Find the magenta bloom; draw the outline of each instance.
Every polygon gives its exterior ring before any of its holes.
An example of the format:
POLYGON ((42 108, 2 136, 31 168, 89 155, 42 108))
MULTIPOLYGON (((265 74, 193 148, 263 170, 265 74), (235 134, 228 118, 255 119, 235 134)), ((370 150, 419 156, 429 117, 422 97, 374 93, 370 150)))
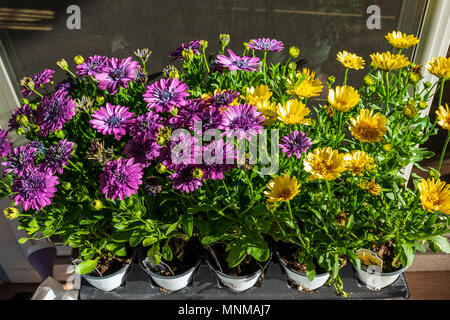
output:
POLYGON ((134 140, 139 141, 152 140, 156 140, 156 135, 159 129, 162 128, 162 122, 163 118, 158 114, 153 112, 154 111, 150 111, 146 113, 137 117, 130 127, 130 136, 132 136, 134 140))
POLYGON ((80 76, 94 76, 99 73, 106 72, 107 72, 106 61, 107 63, 108 58, 104 56, 93 55, 95 56, 88 57, 86 61, 82 64, 81 65, 77 65, 77 74, 80 76))
POLYGON ((190 41, 187 45, 184 43, 173 52, 169 55, 169 57, 172 61, 177 60, 183 60, 182 53, 184 50, 191 49, 195 55, 200 53, 199 49, 201 48, 201 41, 197 40, 192 40, 194 41, 190 41))
POLYGON ((228 143, 224 143, 223 140, 212 141, 209 145, 203 147, 203 157, 205 164, 202 168, 204 175, 204 179, 221 180, 225 177, 223 174, 227 172, 233 168, 236 156, 235 147, 228 143))
POLYGON ((203 110, 208 108, 204 100, 200 98, 196 98, 198 99, 187 100, 185 105, 182 108, 178 109, 178 112, 176 116, 173 116, 171 113, 166 124, 172 128, 186 128, 192 125, 192 120, 195 116, 203 111, 203 110))
POLYGON ((298 159, 301 158, 301 153, 304 153, 311 147, 312 143, 311 138, 307 137, 307 133, 299 131, 294 131, 281 139, 279 146, 286 155, 287 157, 291 157, 294 153, 298 159))
POLYGON ((239 105, 231 106, 227 109, 225 113, 226 117, 225 126, 226 131, 224 134, 229 137, 236 136, 238 140, 245 138, 249 141, 251 136, 255 136, 260 133, 263 128, 263 123, 265 119, 261 112, 257 111, 257 108, 249 104, 245 103, 239 105))
POLYGON ((7 130, 0 129, 0 157, 7 156, 11 150, 12 143, 11 142, 7 142, 9 141, 8 132, 7 130))
POLYGON ((35 112, 35 122, 40 126, 41 132, 45 137, 47 134, 56 130, 62 129, 63 125, 71 119, 75 114, 76 103, 67 96, 68 93, 65 91, 57 91, 51 98, 43 97, 41 102, 38 106, 35 112))
POLYGON ((226 107, 230 104, 238 97, 239 97, 239 92, 236 92, 232 90, 226 90, 216 94, 212 97, 206 100, 206 103, 215 107, 221 108, 225 108, 226 107))
POLYGON ((170 79, 162 79, 147 87, 145 94, 143 95, 144 101, 148 102, 148 108, 155 108, 156 112, 172 111, 174 106, 184 106, 186 103, 185 98, 190 95, 187 91, 189 87, 184 83, 175 78, 174 80, 170 79))
MULTIPOLYGON (((50 82, 53 77, 53 75, 55 71, 50 69, 45 69, 33 76, 32 78, 35 84, 35 90, 39 88, 43 85, 50 82)), ((34 92, 28 89, 23 89, 22 88, 21 93, 26 97, 34 93, 34 92)))
POLYGON ((280 52, 284 47, 282 42, 274 39, 264 38, 260 38, 256 39, 251 39, 248 44, 248 47, 253 50, 260 50, 267 51, 280 52))
POLYGON ((230 70, 239 70, 252 71, 256 71, 261 65, 260 59, 257 57, 237 56, 232 50, 228 49, 230 57, 223 55, 218 55, 217 60, 222 66, 227 68, 230 70))
POLYGON ((179 165, 174 173, 169 176, 172 181, 173 188, 186 193, 189 193, 199 188, 202 184, 202 180, 194 177, 193 174, 194 170, 198 167, 190 165, 179 165))
POLYGON ((50 146, 44 158, 43 169, 53 174, 57 173, 62 175, 63 171, 63 165, 67 164, 69 159, 73 156, 72 154, 74 143, 65 139, 61 140, 55 145, 50 146))
POLYGON ((53 198, 54 194, 57 190, 55 187, 59 182, 57 177, 47 173, 39 167, 30 166, 24 173, 22 176, 14 181, 11 190, 18 193, 14 198, 15 205, 22 204, 24 210, 33 209, 39 211, 41 208, 51 204, 51 198, 53 198))
POLYGON ((138 141, 131 138, 127 143, 124 148, 123 154, 129 158, 133 158, 136 162, 141 164, 145 167, 149 166, 153 160, 160 156, 162 146, 158 145, 154 140, 148 140, 138 141))
POLYGON ((95 74, 95 78, 98 82, 99 89, 106 90, 111 94, 115 94, 120 86, 126 88, 129 81, 135 81, 136 72, 139 67, 139 63, 132 60, 131 56, 126 59, 119 60, 118 58, 111 58, 106 61, 104 71, 95 74))
POLYGON ((13 148, 13 151, 9 157, 7 157, 6 161, 1 164, 5 167, 5 172, 9 174, 13 174, 21 176, 34 164, 35 157, 37 149, 33 147, 29 144, 22 146, 13 148))
POLYGON ((131 118, 135 115, 129 111, 128 113, 129 108, 118 105, 114 106, 106 102, 106 107, 101 107, 98 111, 94 111, 92 117, 93 119, 89 121, 95 129, 99 132, 105 135, 107 134, 114 135, 117 140, 120 140, 122 136, 126 134, 126 132, 129 127, 135 121, 131 118))
POLYGON ((225 128, 225 123, 226 119, 223 111, 218 108, 207 108, 209 109, 204 109, 200 112, 196 114, 192 117, 192 119, 189 129, 196 131, 197 134, 201 134, 205 132, 210 129, 216 129, 221 130, 225 128))
POLYGON ((32 111, 31 107, 27 104, 24 104, 24 105, 13 111, 13 113, 8 123, 9 131, 12 131, 17 129, 21 126, 20 125, 17 121, 17 116, 21 115, 25 115, 26 116, 30 119, 32 115, 32 111))
POLYGON ((123 201, 125 197, 129 197, 137 192, 140 184, 142 184, 142 177, 143 173, 141 165, 134 162, 133 158, 127 160, 120 157, 119 159, 108 162, 104 169, 103 173, 100 174, 100 180, 99 178, 101 192, 108 198, 114 200, 118 198, 123 201))

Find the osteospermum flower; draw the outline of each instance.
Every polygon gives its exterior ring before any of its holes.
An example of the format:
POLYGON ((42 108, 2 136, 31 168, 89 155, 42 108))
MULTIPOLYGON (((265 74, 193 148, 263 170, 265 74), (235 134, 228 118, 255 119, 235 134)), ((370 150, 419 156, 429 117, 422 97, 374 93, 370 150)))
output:
POLYGON ((289 84, 294 87, 286 92, 289 94, 295 95, 301 98, 309 98, 319 96, 323 89, 323 86, 320 80, 314 78, 316 73, 306 68, 304 68, 301 73, 296 74, 299 78, 304 76, 304 78, 300 84, 289 84))
POLYGON ((8 123, 9 131, 17 130, 17 129, 23 125, 24 125, 23 120, 25 115, 28 123, 32 115, 32 109, 28 104, 24 104, 24 105, 13 111, 13 113, 8 123))
POLYGON ((89 121, 96 130, 101 133, 104 134, 114 135, 117 140, 120 140, 122 136, 126 134, 128 128, 134 121, 132 118, 134 114, 128 111, 130 108, 118 105, 114 106, 106 102, 106 107, 101 107, 98 111, 96 110, 92 115, 93 119, 89 121))
POLYGON ((246 92, 246 96, 245 98, 248 103, 253 105, 255 106, 260 102, 269 101, 272 95, 272 93, 267 85, 263 84, 262 84, 257 87, 253 87, 247 88, 246 92))
POLYGON ((186 193, 189 193, 199 188, 202 184, 202 180, 194 177, 194 172, 197 168, 196 166, 188 165, 181 165, 176 168, 174 173, 169 176, 172 181, 173 188, 186 193))
POLYGON ((140 184, 142 184, 142 177, 143 173, 141 164, 135 163, 133 158, 127 160, 119 157, 119 159, 108 162, 104 169, 103 173, 101 173, 99 179, 101 192, 106 195, 104 197, 114 200, 119 199, 124 201, 124 198, 129 197, 137 192, 140 184))
POLYGON ((276 121, 278 117, 277 110, 277 104, 274 102, 271 103, 269 100, 261 100, 263 101, 259 101, 254 104, 260 112, 261 112, 265 119, 264 124, 266 126, 270 126, 276 121))
POLYGON ((350 130, 352 135, 357 139, 362 142, 378 142, 384 139, 383 137, 387 130, 386 123, 386 117, 379 113, 373 114, 373 110, 361 109, 359 114, 356 119, 354 118, 350 118, 350 124, 351 122, 350 130))
POLYGON ((161 152, 162 146, 158 145, 155 140, 148 140, 138 141, 134 139, 130 139, 124 147, 123 154, 130 158, 134 158, 135 162, 142 164, 144 168, 151 164, 151 161, 159 157, 161 152))
POLYGON ((260 59, 257 57, 237 56, 232 50, 228 49, 228 50, 230 56, 228 57, 224 55, 217 55, 217 62, 221 64, 224 67, 228 68, 230 71, 233 70, 256 71, 261 65, 260 59))
POLYGON ((438 117, 438 123, 443 129, 448 130, 450 131, 450 110, 448 104, 447 105, 446 103, 445 110, 443 106, 440 106, 438 111, 436 111, 436 113, 438 117))
POLYGON ((31 144, 26 144, 26 145, 14 148, 10 156, 5 159, 7 160, 1 164, 5 167, 5 172, 9 174, 14 174, 20 176, 22 176, 34 163, 35 158, 36 148, 32 147, 31 144))
POLYGON ((148 140, 152 140, 156 139, 156 135, 159 129, 163 127, 162 123, 163 119, 159 114, 155 113, 151 110, 144 114, 137 117, 133 123, 129 126, 130 134, 135 140, 140 141, 148 140))
POLYGON ((322 179, 330 181, 340 177, 341 173, 346 170, 344 158, 344 154, 339 154, 338 150, 333 150, 330 146, 325 148, 317 148, 313 150, 313 152, 308 153, 306 157, 303 161, 305 171, 310 173, 311 175, 309 179, 312 180, 318 179, 322 179))
POLYGON ((194 40, 187 43, 189 44, 182 43, 180 47, 179 47, 173 52, 169 55, 169 57, 172 61, 175 60, 183 60, 183 54, 182 56, 183 51, 188 50, 192 50, 193 54, 198 54, 200 53, 199 49, 203 46, 202 45, 200 40, 194 40))
POLYGON ((436 182, 434 178, 431 179, 423 179, 417 186, 420 193, 420 198, 423 208, 431 212, 438 211, 446 214, 450 214, 450 185, 447 184, 439 179, 438 178, 436 182))
POLYGON ((360 100, 360 96, 358 92, 355 88, 348 86, 338 86, 334 89, 330 89, 328 96, 328 101, 333 108, 341 112, 345 112, 349 110, 355 106, 360 100))
POLYGON ((365 64, 365 62, 363 58, 356 55, 357 54, 346 52, 348 51, 342 51, 337 54, 337 59, 341 64, 347 68, 355 69, 356 70, 363 69, 365 64))
POLYGON ((374 163, 374 159, 367 153, 363 151, 359 150, 354 150, 350 153, 348 153, 344 155, 345 166, 349 172, 350 171, 354 176, 362 176, 367 165, 371 165, 374 163))
POLYGON ((207 108, 209 109, 204 109, 200 112, 196 113, 192 118, 190 129, 195 131, 198 135, 204 133, 208 130, 213 129, 221 130, 225 128, 226 123, 226 119, 223 111, 218 108, 207 108))
POLYGON ((104 71, 95 74, 95 78, 98 82, 98 87, 102 90, 107 90, 110 94, 114 94, 118 91, 119 87, 126 88, 129 81, 135 81, 136 72, 140 65, 137 61, 133 61, 131 57, 120 60, 117 58, 112 58, 107 60, 104 66, 104 71))
POLYGON ((61 174, 63 173, 63 166, 67 164, 69 160, 73 155, 71 154, 73 150, 74 143, 65 139, 61 140, 55 145, 50 146, 45 156, 44 161, 42 165, 43 169, 46 170, 52 174, 56 173, 61 174))
POLYGON ((205 101, 206 104, 215 107, 222 109, 226 109, 229 105, 237 105, 238 103, 239 92, 223 89, 225 90, 216 89, 212 95, 208 94, 206 95, 202 95, 202 97, 205 101))
POLYGON ((80 76, 94 76, 99 73, 106 72, 107 70, 107 66, 106 62, 108 61, 108 57, 95 55, 94 56, 88 57, 86 61, 85 62, 81 64, 76 66, 78 70, 77 69, 77 74, 80 76))
POLYGON ((40 126, 40 128, 42 135, 47 136, 51 132, 62 129, 63 125, 71 119, 75 114, 76 103, 68 96, 66 91, 57 91, 51 98, 43 97, 41 103, 37 107, 36 111, 34 112, 34 116, 36 124, 40 126))
POLYGON ((406 33, 402 33, 399 31, 391 31, 393 32, 387 34, 385 37, 392 46, 399 49, 405 49, 415 45, 419 42, 419 39, 417 38, 413 35, 407 35, 406 33))
POLYGON ((288 157, 295 155, 299 159, 301 158, 301 154, 304 153, 311 147, 312 143, 311 139, 306 135, 308 134, 300 131, 294 131, 287 135, 281 138, 281 142, 279 146, 286 155, 288 157))
POLYGON ((177 78, 173 79, 162 79, 147 87, 147 89, 143 96, 149 108, 154 108, 158 112, 171 112, 174 106, 184 106, 186 103, 185 98, 189 95, 188 90, 188 86, 184 83, 179 81, 177 78))
POLYGON ((10 191, 17 193, 14 198, 15 205, 21 204, 25 211, 31 208, 38 211, 42 208, 50 204, 54 194, 58 190, 54 187, 59 183, 57 177, 47 173, 39 167, 30 166, 24 173, 23 175, 14 181, 10 191))
POLYGON ((284 202, 288 201, 292 199, 300 192, 299 185, 295 176, 291 178, 287 173, 282 176, 278 176, 274 179, 270 180, 267 186, 269 190, 264 191, 268 202, 284 202))
POLYGON ((255 50, 260 50, 267 51, 280 52, 284 47, 282 42, 274 39, 264 38, 259 38, 257 39, 252 39, 247 43, 247 47, 250 49, 255 50))
POLYGON ((409 65, 410 63, 407 57, 403 55, 399 54, 392 54, 392 53, 388 51, 389 52, 379 53, 375 53, 370 55, 371 58, 373 63, 379 68, 386 71, 390 71, 400 69, 405 67, 409 65))
POLYGON ((425 66, 426 69, 431 73, 437 77, 445 80, 449 80, 450 78, 450 57, 440 57, 436 58, 432 58, 425 66))
POLYGON ((235 146, 227 142, 224 143, 223 140, 216 140, 203 147, 203 159, 205 164, 202 168, 204 175, 204 179, 221 180, 224 178, 224 174, 230 170, 234 167, 235 155, 235 146))
POLYGON ((250 140, 250 136, 255 136, 260 133, 263 128, 262 124, 265 120, 261 113, 262 112, 257 111, 257 108, 252 106, 248 104, 239 104, 241 105, 233 106, 229 107, 225 113, 226 117, 224 127, 227 131, 224 133, 228 136, 232 136, 237 133, 237 139, 241 139, 245 137, 248 140, 250 140))
POLYGON ((12 144, 13 143, 9 142, 8 131, 6 130, 0 129, 0 157, 7 156, 9 153, 11 149, 12 144))
MULTIPOLYGON (((53 75, 55 71, 50 69, 45 69, 40 72, 36 74, 31 78, 34 82, 34 87, 36 91, 39 88, 43 85, 50 82, 53 77, 53 75)), ((21 90, 21 93, 26 97, 34 93, 33 92, 33 91, 26 88, 21 90)))
POLYGON ((306 105, 300 101, 295 99, 292 99, 287 101, 284 105, 279 104, 277 109, 278 119, 282 121, 283 123, 288 124, 301 124, 308 125, 311 123, 309 118, 305 117, 310 113, 310 109, 306 107, 306 105))

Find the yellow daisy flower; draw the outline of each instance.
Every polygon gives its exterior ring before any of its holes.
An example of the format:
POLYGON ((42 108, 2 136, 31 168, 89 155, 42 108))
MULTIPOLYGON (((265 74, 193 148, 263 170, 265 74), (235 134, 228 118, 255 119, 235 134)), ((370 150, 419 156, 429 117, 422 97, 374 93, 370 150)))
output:
POLYGON ((383 70, 388 71, 400 69, 405 67, 409 65, 410 62, 406 56, 398 54, 391 54, 388 50, 388 52, 371 54, 370 56, 374 64, 379 68, 383 70))
POLYGON ((253 86, 245 90, 245 98, 248 103, 254 105, 255 107, 257 103, 261 101, 267 101, 271 98, 272 94, 272 93, 267 85, 261 84, 261 85, 255 88, 253 86))
POLYGON ((303 162, 305 171, 311 173, 310 180, 321 179, 329 180, 333 180, 337 178, 346 170, 344 158, 345 154, 339 154, 338 150, 333 150, 330 146, 325 148, 317 148, 313 150, 313 152, 308 153, 306 157, 303 162))
POLYGON ((278 104, 277 111, 278 119, 280 120, 285 124, 301 124, 308 125, 311 123, 311 119, 305 117, 310 113, 310 109, 306 107, 306 105, 300 101, 295 99, 292 99, 287 101, 284 105, 278 104))
POLYGON ((262 113, 266 120, 264 121, 264 125, 269 126, 270 126, 276 121, 278 116, 277 111, 277 106, 275 102, 271 103, 270 101, 266 100, 262 101, 258 101, 254 104, 261 113, 262 113))
POLYGON ((354 70, 364 69, 365 62, 363 58, 356 55, 357 54, 350 53, 346 51, 342 51, 337 54, 337 60, 343 65, 347 68, 356 69, 354 70))
POLYGON ((291 178, 287 173, 282 176, 278 176, 274 179, 270 180, 267 186, 270 190, 264 192, 268 202, 284 202, 288 201, 292 199, 300 192, 299 187, 301 186, 297 183, 297 179, 295 176, 291 178))
POLYGON ((350 153, 345 154, 344 158, 345 164, 346 169, 352 173, 352 175, 357 176, 362 176, 364 171, 365 170, 367 165, 369 165, 373 164, 374 160, 369 154, 363 151, 357 150, 355 150, 350 153))
POLYGON ((4 210, 4 214, 6 218, 11 220, 15 219, 19 216, 19 212, 17 208, 13 207, 9 207, 5 209, 4 210))
POLYGON ((361 109, 359 114, 356 119, 352 117, 350 120, 351 125, 349 129, 350 129, 352 135, 357 139, 362 142, 378 142, 383 140, 383 135, 387 132, 386 124, 386 120, 385 116, 379 113, 373 114, 373 110, 361 109))
POLYGON ((372 195, 376 196, 380 193, 381 189, 380 185, 376 184, 373 179, 372 179, 369 185, 369 189, 368 190, 372 195))
POLYGON ((316 73, 308 69, 304 68, 301 73, 296 74, 299 78, 302 77, 302 73, 305 77, 304 79, 299 85, 293 84, 288 81, 288 86, 289 84, 294 87, 286 92, 289 94, 295 95, 301 98, 309 98, 319 96, 323 89, 323 86, 320 80, 314 78, 316 73))
POLYGON ((450 214, 450 185, 447 184, 439 179, 438 178, 436 182, 434 178, 430 179, 423 179, 417 186, 419 190, 420 194, 420 198, 423 208, 431 212, 438 211, 446 214, 450 214))
POLYGON ((447 105, 446 103, 445 110, 443 106, 440 106, 438 111, 436 111, 436 113, 438 117, 438 123, 443 129, 448 130, 450 131, 450 110, 448 104, 447 105))
POLYGON ((342 112, 346 112, 355 106, 360 100, 360 96, 357 90, 352 87, 348 86, 338 86, 334 89, 329 89, 328 101, 335 109, 342 112))
POLYGON ((449 80, 450 78, 450 57, 447 58, 443 57, 439 57, 437 58, 432 58, 431 61, 426 64, 425 67, 428 71, 437 77, 442 79, 449 80))
POLYGON ((392 31, 392 32, 388 34, 385 36, 389 43, 394 47, 400 49, 404 49, 408 48, 417 44, 420 40, 413 35, 407 35, 406 33, 402 33, 399 31, 392 31))

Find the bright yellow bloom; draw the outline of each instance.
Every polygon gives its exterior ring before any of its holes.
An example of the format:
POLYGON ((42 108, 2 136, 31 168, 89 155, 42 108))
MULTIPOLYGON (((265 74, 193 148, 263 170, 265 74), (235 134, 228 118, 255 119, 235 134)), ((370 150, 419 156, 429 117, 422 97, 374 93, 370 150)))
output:
POLYGON ((256 106, 258 102, 267 101, 271 98, 272 94, 272 93, 267 85, 261 84, 261 85, 255 88, 256 87, 251 87, 246 89, 246 98, 245 98, 248 103, 253 105, 256 106))
POLYGON ((280 120, 285 124, 303 124, 307 125, 311 124, 311 119, 305 117, 310 113, 310 109, 306 107, 306 105, 300 101, 295 99, 292 99, 287 101, 284 105, 278 104, 277 111, 278 119, 280 120))
POLYGON ((450 78, 450 57, 444 58, 446 57, 439 57, 437 58, 432 58, 431 61, 426 64, 425 67, 428 71, 437 77, 442 79, 449 80, 450 78))
POLYGON ((450 110, 448 104, 447 105, 446 103, 445 110, 443 106, 440 106, 438 111, 436 111, 436 113, 438 117, 438 123, 443 129, 448 130, 450 131, 450 110))
POLYGON ((369 185, 369 193, 370 193, 375 196, 376 196, 380 193, 381 189, 380 185, 377 184, 373 181, 375 180, 371 180, 370 184, 369 185))
POLYGON ((423 208, 431 212, 438 211, 446 214, 450 214, 450 185, 447 184, 439 179, 438 178, 436 182, 434 178, 430 179, 423 179, 417 186, 419 190, 420 194, 420 199, 422 203, 423 208))
POLYGON ((254 104, 257 108, 262 114, 265 118, 264 125, 269 126, 270 126, 276 121, 278 116, 277 111, 277 106, 275 102, 271 103, 270 101, 266 100, 262 101, 257 101, 256 105, 254 104))
POLYGON ((406 33, 402 33, 399 31, 393 31, 385 36, 389 43, 394 47, 400 49, 405 49, 415 45, 419 42, 419 39, 417 38, 413 35, 407 35, 406 33))
POLYGON ((391 54, 388 50, 388 52, 371 54, 370 56, 374 64, 379 68, 383 70, 388 71, 400 69, 405 67, 409 65, 410 62, 406 56, 398 54, 391 54))
POLYGON ((299 187, 301 186, 297 183, 297 179, 295 176, 291 178, 287 173, 282 176, 278 176, 274 179, 270 180, 267 186, 270 190, 268 191, 264 191, 268 202, 284 202, 288 201, 292 199, 300 192, 299 187))
POLYGON ((374 160, 369 154, 363 151, 357 150, 355 150, 350 153, 345 154, 344 159, 347 170, 351 172, 353 176, 362 176, 366 166, 369 167, 369 165, 373 164, 374 160))
MULTIPOLYGON (((309 98, 319 96, 323 89, 323 86, 320 80, 314 78, 316 73, 308 69, 304 68, 301 73, 296 73, 299 78, 304 74, 304 79, 299 85, 293 84, 290 85, 294 87, 292 89, 287 91, 288 94, 295 95, 301 98, 309 98)), ((288 80, 288 84, 290 84, 289 82, 288 80)))
POLYGON ((359 114, 356 119, 354 118, 350 118, 351 125, 349 129, 350 129, 352 135, 357 139, 362 142, 378 142, 383 140, 383 135, 387 132, 386 124, 386 120, 385 116, 378 113, 373 115, 373 110, 361 109, 359 114))
POLYGON ((13 207, 9 207, 5 209, 4 210, 4 214, 6 218, 11 220, 15 219, 19 216, 19 212, 17 208, 13 207))
POLYGON ((356 105, 360 100, 360 96, 357 90, 352 87, 348 86, 338 86, 334 89, 329 89, 328 101, 335 109, 342 112, 346 112, 356 105))
POLYGON ((348 51, 342 51, 337 54, 337 60, 343 65, 347 68, 355 69, 356 70, 363 69, 365 64, 365 62, 363 58, 356 55, 357 54, 346 52, 348 51))
POLYGON ((298 47, 294 46, 293 46, 292 47, 291 46, 289 50, 289 54, 292 58, 296 58, 298 57, 300 53, 300 49, 298 47))
POLYGON ((306 171, 311 173, 310 180, 321 179, 329 180, 333 180, 337 178, 346 170, 344 158, 345 154, 339 154, 338 150, 333 150, 330 146, 325 148, 317 148, 313 150, 313 152, 308 153, 306 157, 303 162, 306 171))

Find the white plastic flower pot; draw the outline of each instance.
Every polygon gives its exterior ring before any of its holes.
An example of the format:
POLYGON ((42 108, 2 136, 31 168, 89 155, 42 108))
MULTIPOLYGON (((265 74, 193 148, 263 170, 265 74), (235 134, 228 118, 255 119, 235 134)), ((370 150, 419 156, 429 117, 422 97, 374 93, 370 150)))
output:
MULTIPOLYGON (((253 287, 259 279, 261 275, 263 270, 257 270, 254 274, 246 276, 234 276, 228 275, 216 269, 215 263, 211 262, 210 254, 208 253, 206 261, 211 270, 214 271, 217 277, 222 285, 227 287, 236 292, 241 292, 249 289, 253 287)), ((263 267, 265 271, 271 260, 272 253, 270 253, 269 259, 263 263, 263 267)))
POLYGON ((281 258, 278 252, 276 252, 276 256, 280 264, 284 270, 287 276, 291 281, 305 289, 310 290, 315 290, 323 286, 327 282, 330 277, 329 273, 317 274, 311 282, 306 275, 288 267, 285 263, 281 258))
POLYGON ((381 273, 374 270, 369 267, 367 270, 359 269, 354 265, 353 266, 357 275, 359 281, 363 284, 369 289, 377 291, 382 289, 390 285, 396 281, 402 273, 406 271, 410 267, 408 266, 393 272, 385 273, 381 273))
POLYGON ((99 277, 87 275, 81 275, 82 278, 86 279, 87 282, 98 289, 106 292, 111 291, 117 288, 122 285, 123 279, 127 271, 131 264, 126 264, 123 268, 116 272, 107 276, 99 277))

